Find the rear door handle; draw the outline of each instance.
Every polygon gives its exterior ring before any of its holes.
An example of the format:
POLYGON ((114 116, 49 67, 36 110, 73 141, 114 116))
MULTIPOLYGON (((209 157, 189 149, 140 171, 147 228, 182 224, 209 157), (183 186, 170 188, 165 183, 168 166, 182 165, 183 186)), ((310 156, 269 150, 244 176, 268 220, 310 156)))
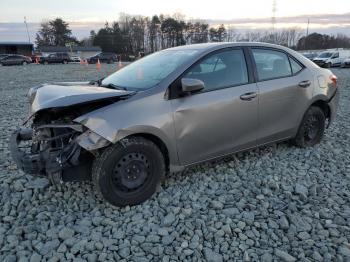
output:
POLYGON ((257 93, 255 92, 247 92, 249 93, 242 94, 240 97, 240 99, 246 101, 250 101, 254 99, 257 95, 257 93))
POLYGON ((311 85, 311 81, 307 80, 303 81, 302 80, 299 84, 298 83, 299 87, 306 88, 311 85))

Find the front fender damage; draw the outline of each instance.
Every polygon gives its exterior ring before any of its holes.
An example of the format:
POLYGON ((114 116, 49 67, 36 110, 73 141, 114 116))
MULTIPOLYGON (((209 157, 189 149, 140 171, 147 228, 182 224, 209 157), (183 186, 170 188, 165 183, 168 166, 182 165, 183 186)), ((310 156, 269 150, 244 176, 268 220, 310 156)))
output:
MULTIPOLYGON (((90 130, 90 132, 94 133, 94 136, 99 136, 99 139, 104 139, 108 141, 113 144, 134 133, 132 129, 127 129, 119 127, 116 128, 115 126, 111 125, 110 121, 107 121, 106 119, 94 117, 92 116, 87 117, 85 116, 81 116, 74 120, 76 122, 84 126, 88 129, 90 130)), ((99 148, 103 147, 102 145, 101 147, 97 147, 99 148)))
POLYGON ((111 143, 108 140, 95 133, 90 130, 88 130, 76 138, 76 141, 80 146, 88 151, 94 152, 96 150, 107 146, 111 143))

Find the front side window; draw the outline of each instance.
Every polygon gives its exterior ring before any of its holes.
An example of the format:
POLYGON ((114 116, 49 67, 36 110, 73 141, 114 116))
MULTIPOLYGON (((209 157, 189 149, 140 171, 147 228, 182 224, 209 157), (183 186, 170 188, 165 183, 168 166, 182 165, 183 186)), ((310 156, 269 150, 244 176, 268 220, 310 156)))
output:
POLYGON ((332 56, 332 58, 339 58, 339 53, 337 52, 338 53, 334 53, 332 56))
POLYGON ((283 52, 273 50, 265 49, 252 49, 253 55, 255 62, 257 70, 259 80, 262 81, 266 80, 291 76, 292 74, 291 68, 289 62, 288 56, 283 52))
POLYGON ((248 83, 248 76, 246 63, 243 51, 240 49, 232 49, 213 54, 206 58, 196 65, 191 68, 182 78, 189 78, 198 79, 204 82, 205 87, 203 91, 210 91, 232 86, 240 85, 248 83))

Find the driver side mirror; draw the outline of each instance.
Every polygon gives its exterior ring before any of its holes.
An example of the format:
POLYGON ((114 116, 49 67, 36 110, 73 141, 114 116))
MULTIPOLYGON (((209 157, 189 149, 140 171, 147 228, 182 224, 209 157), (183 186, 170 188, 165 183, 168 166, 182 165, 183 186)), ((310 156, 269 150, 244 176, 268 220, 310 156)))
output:
POLYGON ((190 93, 197 92, 203 89, 204 89, 205 85, 204 82, 198 79, 186 78, 182 78, 181 81, 182 88, 182 92, 186 93, 190 93))

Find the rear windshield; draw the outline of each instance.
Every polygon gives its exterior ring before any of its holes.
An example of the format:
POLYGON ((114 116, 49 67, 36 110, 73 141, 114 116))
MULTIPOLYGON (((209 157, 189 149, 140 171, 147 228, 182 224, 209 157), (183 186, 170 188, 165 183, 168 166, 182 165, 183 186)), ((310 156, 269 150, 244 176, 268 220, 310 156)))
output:
POLYGON ((146 90, 156 85, 187 61, 193 57, 197 52, 197 50, 165 50, 147 56, 121 69, 115 73, 109 76, 102 81, 102 85, 106 86, 111 84, 128 90, 135 91, 146 90))

